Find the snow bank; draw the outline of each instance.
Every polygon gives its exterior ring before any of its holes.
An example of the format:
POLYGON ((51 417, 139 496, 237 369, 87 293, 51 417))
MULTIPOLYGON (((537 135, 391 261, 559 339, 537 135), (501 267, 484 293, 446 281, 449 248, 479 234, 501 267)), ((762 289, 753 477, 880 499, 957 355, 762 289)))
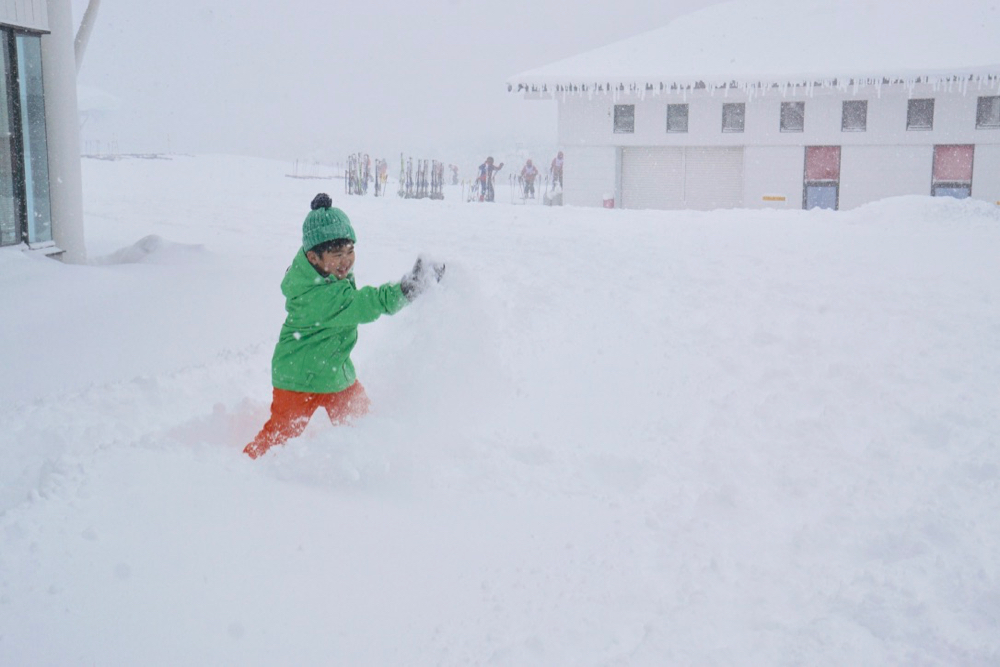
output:
POLYGON ((995 208, 976 202, 902 197, 850 211, 662 212, 467 204, 451 189, 443 202, 347 197, 328 188, 359 231, 357 279, 367 285, 398 279, 421 251, 448 260, 447 280, 403 312, 364 327, 354 358, 375 410, 351 427, 335 428, 316 417, 303 436, 253 462, 239 452, 268 415, 270 353, 284 313, 278 284, 299 242, 299 226, 318 184, 284 177, 284 165, 218 156, 151 161, 85 162, 89 255, 156 259, 74 267, 0 251, 2 340, 0 511, 0 664, 586 664, 993 664, 1000 656, 1000 511, 1000 389, 1000 225, 995 208))
POLYGON ((157 235, 153 234, 141 239, 131 246, 117 250, 109 255, 93 259, 90 263, 97 264, 124 264, 145 262, 164 263, 172 264, 180 261, 184 261, 200 251, 202 247, 197 245, 172 243, 157 235))

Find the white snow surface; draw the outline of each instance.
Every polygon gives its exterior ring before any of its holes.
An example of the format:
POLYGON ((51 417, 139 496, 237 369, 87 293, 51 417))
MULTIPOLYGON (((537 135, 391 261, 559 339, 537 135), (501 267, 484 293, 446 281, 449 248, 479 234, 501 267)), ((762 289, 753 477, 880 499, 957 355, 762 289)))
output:
POLYGON ((455 187, 440 201, 344 196, 341 182, 285 178, 285 164, 222 156, 84 162, 88 265, 73 266, 7 249, 0 252, 0 368, 0 665, 997 665, 1000 652, 1000 207, 981 202, 915 197, 891 199, 851 211, 653 212, 513 205, 504 186, 496 204, 466 204, 455 187), (318 414, 303 435, 254 462, 240 452, 269 414, 271 353, 284 313, 279 283, 298 246, 307 203, 323 189, 350 215, 359 235, 356 275, 360 285, 396 280, 421 251, 448 263, 446 280, 401 313, 362 327, 354 358, 375 410, 352 426, 336 428, 318 414))
POLYGON ((888 77, 908 80, 926 76, 937 80, 1000 75, 1000 49, 997 44, 1000 27, 1000 0, 951 0, 944 4, 919 7, 891 0, 732 0, 684 15, 662 27, 516 75, 507 83, 528 85, 648 83, 689 84, 700 81, 716 84, 799 82, 803 80, 888 77))

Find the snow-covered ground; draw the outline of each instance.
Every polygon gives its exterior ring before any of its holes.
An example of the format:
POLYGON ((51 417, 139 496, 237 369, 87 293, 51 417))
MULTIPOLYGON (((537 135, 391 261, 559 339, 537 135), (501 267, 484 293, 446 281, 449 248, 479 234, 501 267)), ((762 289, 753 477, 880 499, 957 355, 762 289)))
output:
POLYGON ((0 665, 997 665, 1000 652, 1000 208, 980 202, 903 197, 847 212, 649 212, 511 205, 503 180, 496 205, 465 203, 453 187, 442 201, 344 196, 341 182, 285 178, 288 165, 244 158, 209 156, 84 162, 88 266, 71 266, 8 249, 0 251, 0 452, 0 665), (351 215, 359 236, 356 276, 362 285, 396 280, 422 251, 449 262, 445 282, 400 314, 363 327, 354 359, 375 411, 352 427, 336 428, 317 416, 302 437, 254 462, 240 452, 269 413, 269 359, 284 313, 278 284, 300 241, 300 225, 312 196, 323 189, 351 215))

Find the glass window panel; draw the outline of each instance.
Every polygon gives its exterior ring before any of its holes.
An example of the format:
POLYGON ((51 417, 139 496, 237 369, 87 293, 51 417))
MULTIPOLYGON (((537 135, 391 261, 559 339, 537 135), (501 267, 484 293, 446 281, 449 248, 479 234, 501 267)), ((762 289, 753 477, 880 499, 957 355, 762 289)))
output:
POLYGON ((745 125, 745 103, 723 103, 723 132, 743 132, 745 125))
POLYGON ((937 145, 934 149, 933 178, 934 182, 972 182, 974 145, 937 145))
POLYGON ((668 104, 667 109, 667 132, 680 132, 684 133, 688 132, 688 123, 689 111, 688 104, 668 104))
POLYGON ((805 177, 807 181, 839 181, 840 155, 840 146, 808 146, 806 150, 806 160, 805 177))
POLYGON ((808 184, 805 190, 805 209, 812 209, 816 208, 836 210, 838 207, 838 192, 839 186, 835 184, 822 185, 808 184))
POLYGON ((19 79, 19 94, 24 152, 24 163, 27 223, 27 241, 32 244, 52 240, 44 98, 42 78, 41 41, 39 36, 18 34, 16 38, 19 79))
POLYGON ((843 102, 842 115, 842 131, 866 131, 867 111, 867 101, 863 100, 851 100, 843 102))
POLYGON ((907 130, 931 130, 933 126, 934 104, 934 99, 914 99, 908 101, 907 126, 907 130))
POLYGON ((614 133, 634 133, 634 119, 635 105, 614 105, 614 133))
POLYGON ((978 98, 977 107, 977 128, 1000 128, 1000 96, 986 96, 978 98))
POLYGON ((780 119, 780 130, 783 132, 802 132, 804 129, 804 102, 784 102, 781 104, 780 119))
POLYGON ((953 197, 959 199, 965 199, 971 197, 971 187, 967 185, 957 184, 947 184, 943 185, 935 185, 932 190, 932 195, 936 197, 953 197))
POLYGON ((18 212, 20 208, 14 183, 14 132, 12 116, 10 91, 12 79, 11 62, 9 56, 9 32, 0 29, 0 60, 3 66, 3 76, 0 80, 0 245, 12 245, 20 243, 18 212))

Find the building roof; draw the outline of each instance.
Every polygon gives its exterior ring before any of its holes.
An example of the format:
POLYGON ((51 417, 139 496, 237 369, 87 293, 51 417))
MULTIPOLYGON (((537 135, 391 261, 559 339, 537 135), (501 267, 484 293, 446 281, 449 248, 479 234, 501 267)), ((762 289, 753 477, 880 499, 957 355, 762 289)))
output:
POLYGON ((509 89, 526 92, 580 90, 655 90, 709 86, 767 87, 786 84, 891 81, 985 81, 996 87, 1000 70, 1000 0, 956 0, 918 5, 897 0, 734 0, 687 14, 660 28, 514 76, 508 82, 509 89))

